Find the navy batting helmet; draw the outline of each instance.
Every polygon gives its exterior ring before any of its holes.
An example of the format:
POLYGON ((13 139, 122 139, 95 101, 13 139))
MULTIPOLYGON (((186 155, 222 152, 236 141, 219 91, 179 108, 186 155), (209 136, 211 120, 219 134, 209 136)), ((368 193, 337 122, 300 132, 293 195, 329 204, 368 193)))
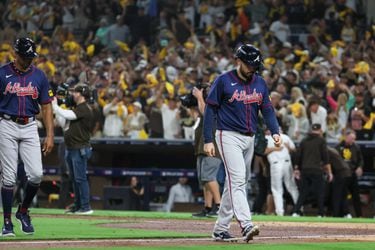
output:
POLYGON ((260 52, 257 48, 250 44, 244 44, 239 47, 238 48, 235 53, 235 58, 237 58, 244 62, 246 64, 253 67, 257 70, 260 70, 262 65, 262 57, 260 52))
POLYGON ((33 58, 38 56, 37 52, 36 51, 36 46, 33 40, 29 38, 18 38, 15 43, 14 45, 14 49, 16 53, 22 57, 27 58, 33 58))

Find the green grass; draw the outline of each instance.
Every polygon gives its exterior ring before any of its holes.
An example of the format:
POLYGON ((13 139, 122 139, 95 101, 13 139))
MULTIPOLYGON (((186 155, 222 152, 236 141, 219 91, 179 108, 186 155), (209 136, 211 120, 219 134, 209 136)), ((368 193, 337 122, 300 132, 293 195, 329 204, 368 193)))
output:
POLYGON ((207 235, 194 233, 185 233, 173 231, 163 230, 163 232, 156 230, 151 230, 131 229, 123 228, 105 227, 100 224, 115 223, 125 223, 125 221, 114 220, 88 219, 73 218, 69 219, 65 218, 41 217, 33 217, 33 223, 36 232, 35 235, 24 235, 20 230, 18 222, 14 221, 16 237, 8 237, 3 240, 40 240, 63 239, 98 239, 125 238, 129 239, 134 238, 172 238, 195 237, 207 237, 207 235))
MULTIPOLYGON (((15 232, 18 237, 1 239, 10 241, 25 240, 58 240, 91 239, 118 239, 161 238, 169 239, 174 238, 178 238, 209 237, 209 232, 205 233, 191 233, 172 231, 168 231, 168 229, 155 230, 137 229, 121 228, 104 227, 102 224, 115 223, 129 223, 134 218, 159 219, 193 219, 190 213, 137 212, 138 211, 119 211, 97 210, 91 215, 86 217, 82 216, 74 216, 64 215, 64 211, 60 209, 36 209, 32 208, 31 213, 36 232, 34 236, 23 235, 20 231, 18 222, 16 222, 15 232)), ((159 250, 163 249, 170 250, 178 248, 180 250, 214 250, 218 249, 223 250, 243 249, 262 250, 311 250, 315 249, 324 250, 352 250, 375 249, 375 242, 346 242, 291 244, 266 244, 268 243, 256 244, 254 242, 250 244, 241 244, 221 243, 205 246, 201 245, 189 246, 188 243, 181 246, 170 246, 114 247, 105 249, 145 250, 148 249, 154 249, 159 250)), ((346 223, 374 223, 374 219, 354 219, 332 218, 302 217, 297 218, 286 216, 287 217, 267 216, 254 216, 254 221, 264 222, 262 221, 296 222, 307 223, 316 222, 335 223, 339 222, 346 223)), ((74 249, 99 249, 103 247, 99 247, 73 248, 74 249)), ((214 219, 204 219, 211 220, 214 224, 214 219)))
MULTIPOLYGON (((322 218, 303 216, 305 217, 298 217, 284 216, 284 217, 268 215, 257 215, 252 217, 254 221, 258 221, 285 222, 317 222, 340 223, 374 223, 375 220, 371 218, 356 218, 350 219, 340 218, 326 217, 322 218)), ((123 211, 101 210, 95 210, 93 216, 125 217, 140 218, 175 219, 196 219, 191 216, 191 213, 170 213, 160 212, 138 211, 123 211)), ((31 210, 32 214, 40 214, 63 215, 64 211, 60 209, 41 209, 43 208, 35 209, 34 208, 31 210)), ((207 220, 207 217, 202 219, 207 220)))
MULTIPOLYGON (((241 250, 301 250, 317 250, 315 249, 324 250, 354 250, 371 249, 375 249, 375 243, 361 242, 345 242, 343 243, 317 243, 295 244, 240 244, 224 243, 226 244, 218 243, 217 245, 201 246, 178 246, 178 250, 234 250, 232 249, 241 250)), ((142 247, 137 246, 135 247, 106 247, 106 249, 117 250, 123 249, 124 250, 147 250, 151 249, 156 250, 173 250, 177 248, 176 246, 164 246, 142 247)), ((92 248, 71 248, 76 250, 79 249, 94 249, 92 248)), ((66 248, 52 248, 55 249, 68 249, 66 248)))

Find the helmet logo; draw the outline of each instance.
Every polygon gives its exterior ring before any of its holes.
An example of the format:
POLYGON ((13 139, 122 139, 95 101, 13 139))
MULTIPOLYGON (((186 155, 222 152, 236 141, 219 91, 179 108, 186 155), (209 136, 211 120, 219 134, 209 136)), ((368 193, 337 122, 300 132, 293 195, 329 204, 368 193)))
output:
POLYGON ((25 52, 30 53, 34 52, 33 51, 33 49, 31 45, 28 50, 25 52))
POLYGON ((254 58, 254 62, 259 62, 260 60, 259 54, 256 58, 255 60, 254 58))

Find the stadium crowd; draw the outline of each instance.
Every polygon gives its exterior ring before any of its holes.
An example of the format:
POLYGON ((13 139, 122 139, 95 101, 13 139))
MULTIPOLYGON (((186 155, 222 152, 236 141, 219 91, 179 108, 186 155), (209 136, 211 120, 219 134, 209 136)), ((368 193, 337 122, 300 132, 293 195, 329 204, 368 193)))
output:
POLYGON ((215 76, 234 67, 233 50, 240 42, 249 42, 259 47, 263 53, 264 67, 262 74, 269 85, 272 100, 283 128, 294 141, 300 141, 307 133, 311 123, 321 123, 327 139, 338 139, 343 129, 348 127, 356 130, 358 140, 372 140, 375 88, 373 83, 375 74, 374 26, 366 25, 367 21, 363 13, 363 6, 352 5, 352 1, 302 1, 298 0, 278 1, 245 0, 229 1, 218 0, 204 1, 158 1, 154 0, 122 1, 26 1, 19 0, 0 5, 2 22, 0 61, 2 65, 12 59, 10 49, 16 37, 29 35, 39 44, 36 64, 46 72, 54 88, 65 82, 72 85, 78 82, 87 82, 98 95, 98 110, 101 115, 96 131, 96 136, 124 136, 134 138, 163 137, 168 139, 189 137, 190 133, 188 128, 194 124, 195 112, 182 106, 178 97, 189 93, 195 84, 212 81, 215 76))
POLYGON ((363 1, 335 0, 330 1, 316 0, 238 0, 234 1, 214 0, 186 0, 182 1, 164 0, 116 0, 100 1, 96 0, 66 1, 50 0, 0 1, 2 17, 0 37, 0 65, 12 60, 11 47, 17 36, 31 36, 38 45, 36 65, 45 71, 55 92, 64 82, 72 86, 79 82, 90 84, 96 100, 95 105, 98 115, 95 137, 162 138, 169 139, 192 138, 192 128, 198 115, 197 109, 183 106, 179 97, 190 93, 196 84, 211 82, 219 74, 235 67, 233 51, 241 43, 251 43, 261 49, 265 67, 261 73, 268 85, 271 100, 283 130, 295 142, 299 142, 309 134, 311 124, 320 124, 326 139, 339 141, 348 129, 355 130, 357 140, 373 140, 375 119, 375 27, 366 17, 363 1))

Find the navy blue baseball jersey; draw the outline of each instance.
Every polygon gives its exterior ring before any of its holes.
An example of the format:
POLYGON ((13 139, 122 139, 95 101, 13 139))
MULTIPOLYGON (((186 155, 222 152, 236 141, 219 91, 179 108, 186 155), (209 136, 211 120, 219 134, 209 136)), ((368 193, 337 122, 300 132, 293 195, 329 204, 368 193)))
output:
POLYGON ((40 112, 38 104, 46 104, 51 102, 53 97, 53 93, 44 72, 32 65, 27 72, 21 72, 16 69, 13 62, 12 62, 5 65, 0 68, 0 113, 1 113, 13 116, 24 117, 32 117, 40 112))
MULTIPOLYGON (((279 125, 275 116, 273 107, 270 101, 269 94, 266 84, 263 78, 258 75, 254 74, 251 81, 247 82, 238 77, 236 70, 231 70, 217 77, 214 82, 207 97, 206 102, 217 111, 217 130, 226 130, 249 134, 256 132, 257 128, 258 112, 261 111, 267 126, 273 134, 279 134, 279 125)), ((207 143, 213 141, 211 130, 211 128, 207 127, 204 132, 205 142, 207 143)), ((204 118, 210 119, 208 116, 204 118)))

